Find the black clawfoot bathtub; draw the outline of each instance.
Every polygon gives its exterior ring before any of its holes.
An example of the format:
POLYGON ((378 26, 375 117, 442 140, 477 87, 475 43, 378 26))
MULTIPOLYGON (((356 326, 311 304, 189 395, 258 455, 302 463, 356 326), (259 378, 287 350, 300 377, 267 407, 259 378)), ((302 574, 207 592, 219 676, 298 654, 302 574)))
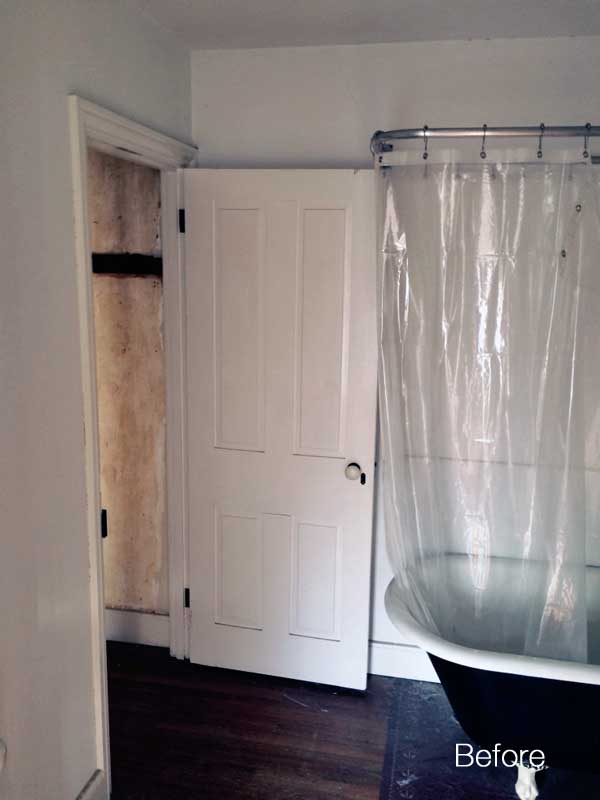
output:
MULTIPOLYGON (((387 613, 394 624, 410 641, 428 653, 457 719, 467 735, 480 747, 492 751, 497 742, 504 750, 524 751, 543 750, 546 765, 600 772, 600 666, 596 665, 499 653, 467 647, 450 642, 428 631, 415 620, 404 605, 398 586, 394 579, 387 588, 385 601, 387 613)), ((534 778, 531 774, 531 790, 517 790, 520 797, 536 797, 534 778)), ((594 623, 595 615, 591 615, 590 636, 599 629, 594 623)))

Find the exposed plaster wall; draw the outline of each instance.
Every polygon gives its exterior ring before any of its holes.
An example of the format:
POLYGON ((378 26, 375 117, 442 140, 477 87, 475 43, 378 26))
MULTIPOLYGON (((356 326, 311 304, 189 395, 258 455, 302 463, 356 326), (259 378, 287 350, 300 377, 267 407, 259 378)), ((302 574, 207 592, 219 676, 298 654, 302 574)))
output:
POLYGON ((160 226, 160 175, 157 170, 89 149, 88 154, 88 181, 91 248, 93 253, 135 253, 156 256, 161 255, 160 226))
POLYGON ((162 304, 162 282, 154 277, 93 275, 95 317, 102 504, 108 509, 109 535, 103 544, 105 600, 107 607, 161 613, 168 613, 168 585, 165 498, 165 409, 164 354, 161 328, 162 304))
MULTIPOLYGON (((108 510, 109 534, 103 545, 105 602, 107 607, 156 613, 168 613, 168 575, 166 529, 165 406, 165 378, 162 327, 162 281, 156 277, 93 274, 102 505, 108 510)), ((92 253, 138 253, 160 256, 160 172, 91 149, 88 154, 88 199, 92 253)))

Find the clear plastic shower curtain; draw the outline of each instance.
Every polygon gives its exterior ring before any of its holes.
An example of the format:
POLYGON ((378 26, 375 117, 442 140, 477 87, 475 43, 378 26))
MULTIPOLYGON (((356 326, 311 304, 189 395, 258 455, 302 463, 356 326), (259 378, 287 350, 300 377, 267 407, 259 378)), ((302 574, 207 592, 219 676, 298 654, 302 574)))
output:
POLYGON ((600 384, 595 372, 600 372, 600 260, 598 186, 595 167, 582 163, 417 164, 380 170, 384 202, 380 288, 380 423, 385 520, 389 557, 409 611, 425 626, 452 641, 478 648, 587 662, 588 658, 586 564, 593 564, 600 521, 600 483, 596 479, 600 458, 600 384))

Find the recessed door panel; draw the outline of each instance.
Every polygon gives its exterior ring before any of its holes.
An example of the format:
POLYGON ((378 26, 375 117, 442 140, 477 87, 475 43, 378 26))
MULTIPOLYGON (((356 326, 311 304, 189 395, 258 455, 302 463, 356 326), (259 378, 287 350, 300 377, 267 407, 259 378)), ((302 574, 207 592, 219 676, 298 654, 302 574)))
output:
POLYGON ((347 209, 304 209, 301 216, 300 251, 297 275, 296 297, 295 408, 295 442, 294 453, 298 454, 343 457, 344 452, 346 361, 346 337, 345 324, 347 313, 347 272, 346 225, 347 209))
POLYGON ((258 517, 241 514, 227 513, 215 510, 215 620, 217 624, 258 629, 262 628, 263 562, 263 547, 261 523, 258 517))
POLYGON ((215 234, 214 257, 214 319, 215 333, 214 344, 215 404, 215 446, 224 448, 261 451, 264 447, 264 377, 263 292, 262 276, 263 268, 263 216, 260 208, 216 208, 214 212, 215 234))
POLYGON ((290 633, 297 635, 337 640, 340 638, 339 623, 341 596, 340 576, 341 578, 342 540, 340 529, 336 526, 307 523, 299 523, 295 531, 292 554, 291 613, 290 633))

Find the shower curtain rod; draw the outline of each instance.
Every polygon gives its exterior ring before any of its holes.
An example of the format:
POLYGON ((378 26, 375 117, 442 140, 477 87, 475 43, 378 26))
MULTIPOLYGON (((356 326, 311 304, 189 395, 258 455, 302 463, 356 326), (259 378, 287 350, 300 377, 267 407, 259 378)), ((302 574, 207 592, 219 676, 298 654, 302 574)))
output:
POLYGON ((542 124, 537 126, 491 127, 486 125, 476 128, 430 128, 426 126, 419 128, 382 131, 376 131, 371 138, 371 153, 377 153, 388 152, 394 149, 393 141, 417 139, 470 138, 512 138, 521 137, 590 138, 600 136, 600 126, 588 124, 576 126, 547 126, 542 124))

